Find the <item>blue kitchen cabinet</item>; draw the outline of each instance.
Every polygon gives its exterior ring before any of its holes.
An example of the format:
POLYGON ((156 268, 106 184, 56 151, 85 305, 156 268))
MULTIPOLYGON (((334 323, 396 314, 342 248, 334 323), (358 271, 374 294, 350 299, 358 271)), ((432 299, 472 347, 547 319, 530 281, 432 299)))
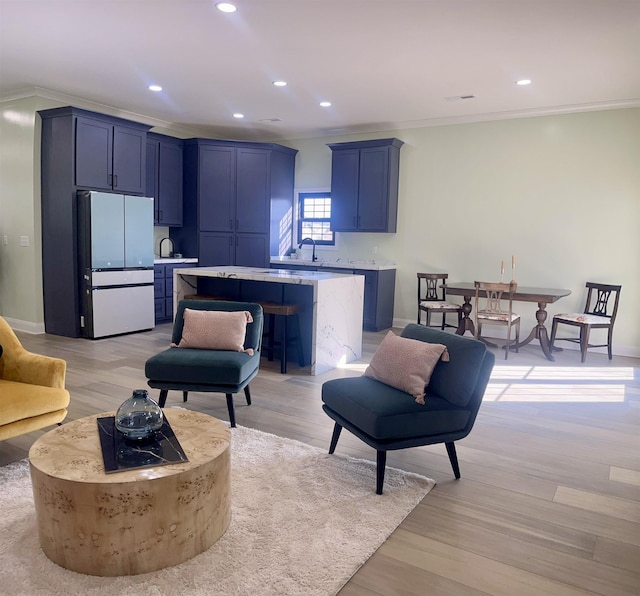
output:
POLYGON ((53 334, 71 337, 82 337, 81 302, 82 275, 78 267, 77 190, 102 190, 140 196, 145 194, 145 173, 146 133, 150 126, 73 107, 68 106, 38 111, 41 118, 41 165, 42 277, 45 332, 53 334))
POLYGON ((175 268, 188 268, 197 266, 197 263, 156 263, 154 266, 154 289, 155 323, 167 322, 173 319, 173 273, 175 268))
POLYGON ((77 187, 94 190, 111 190, 129 194, 143 195, 145 191, 146 132, 149 127, 135 123, 125 125, 117 123, 111 118, 98 115, 89 117, 78 115, 76 119, 75 140, 75 183, 77 187))
POLYGON ((270 173, 269 162, 270 154, 269 150, 250 148, 236 148, 202 146, 199 163, 201 199, 198 203, 199 215, 199 227, 201 231, 213 231, 228 232, 234 235, 242 233, 269 234, 270 196, 270 173))
POLYGON ((335 232, 396 232, 397 218, 400 147, 404 144, 401 140, 394 138, 365 141, 328 144, 332 152, 331 191, 331 229, 335 232))
POLYGON ((219 232, 201 232, 199 240, 199 266, 219 266, 238 265, 250 267, 269 267, 269 256, 268 236, 264 234, 246 234, 240 233, 236 234, 219 232), (267 259, 265 263, 265 254, 267 259))
POLYGON ((236 265, 240 266, 269 267, 270 256, 281 254, 283 235, 291 238, 295 158, 296 150, 276 144, 204 139, 189 139, 184 142, 184 211, 183 228, 170 229, 170 235, 183 254, 198 256, 200 266, 236 265))
POLYGON ((183 140, 156 133, 147 133, 146 165, 146 189, 145 194, 154 198, 154 224, 164 226, 182 226, 183 220, 183 140))

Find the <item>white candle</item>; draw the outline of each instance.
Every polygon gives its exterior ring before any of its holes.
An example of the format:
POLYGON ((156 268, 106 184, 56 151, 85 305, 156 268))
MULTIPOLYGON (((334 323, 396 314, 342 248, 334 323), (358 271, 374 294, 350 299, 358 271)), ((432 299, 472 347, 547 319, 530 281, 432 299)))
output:
POLYGON ((516 256, 512 255, 512 270, 515 270, 515 257, 516 256))
POLYGON ((504 260, 502 260, 501 263, 501 274, 504 274, 504 260))

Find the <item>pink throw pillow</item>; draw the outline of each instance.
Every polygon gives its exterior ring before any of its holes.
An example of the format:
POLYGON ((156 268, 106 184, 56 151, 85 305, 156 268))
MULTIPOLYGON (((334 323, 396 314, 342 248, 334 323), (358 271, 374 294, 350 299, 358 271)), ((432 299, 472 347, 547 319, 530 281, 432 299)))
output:
POLYGON ((253 349, 244 350, 244 344, 247 323, 254 322, 249 311, 210 311, 185 308, 183 316, 184 322, 181 339, 178 345, 172 344, 173 347, 236 351, 241 352, 246 351, 249 355, 253 355, 253 349))
POLYGON ((416 402, 423 405, 425 401, 425 391, 437 362, 441 359, 446 362, 450 359, 446 346, 442 344, 433 344, 413 339, 400 337, 389 331, 377 349, 364 375, 370 377, 414 396, 416 402))

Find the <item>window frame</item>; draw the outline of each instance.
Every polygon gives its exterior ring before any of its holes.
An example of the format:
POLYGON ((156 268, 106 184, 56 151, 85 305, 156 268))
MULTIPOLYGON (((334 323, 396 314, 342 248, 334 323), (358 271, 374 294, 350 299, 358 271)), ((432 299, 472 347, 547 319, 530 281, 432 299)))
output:
MULTIPOLYGON (((328 190, 301 190, 297 192, 296 205, 297 222, 296 223, 298 245, 302 239, 309 236, 303 236, 302 228, 304 222, 328 222, 330 225, 330 218, 303 218, 304 206, 305 199, 324 198, 331 200, 331 192, 328 190)), ((325 248, 328 247, 336 247, 336 233, 332 230, 330 230, 332 236, 331 240, 314 239, 316 246, 325 248)))

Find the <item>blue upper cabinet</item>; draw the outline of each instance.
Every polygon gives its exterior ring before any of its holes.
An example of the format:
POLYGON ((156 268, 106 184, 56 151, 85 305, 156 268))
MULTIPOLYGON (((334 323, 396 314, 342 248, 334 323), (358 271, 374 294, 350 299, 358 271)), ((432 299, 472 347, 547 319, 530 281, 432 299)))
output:
POLYGON ((200 266, 229 265, 269 267, 270 256, 280 254, 280 247, 291 243, 295 155, 298 151, 277 144, 205 139, 189 139, 184 142, 185 175, 184 222, 182 229, 171 231, 171 236, 184 254, 198 257, 200 266))
POLYGON ((335 232, 396 232, 397 218, 400 147, 404 144, 401 140, 393 138, 368 141, 328 144, 332 152, 331 193, 332 200, 331 229, 335 232))
POLYGON ((149 127, 142 125, 117 123, 108 118, 78 116, 76 120, 75 149, 75 185, 80 188, 103 190, 111 190, 124 193, 142 195, 145 190, 145 181, 146 131, 149 127))
POLYGON ((154 221, 155 225, 172 226, 182 226, 183 222, 183 140, 155 133, 147 133, 146 165, 146 196, 154 197, 154 221))

